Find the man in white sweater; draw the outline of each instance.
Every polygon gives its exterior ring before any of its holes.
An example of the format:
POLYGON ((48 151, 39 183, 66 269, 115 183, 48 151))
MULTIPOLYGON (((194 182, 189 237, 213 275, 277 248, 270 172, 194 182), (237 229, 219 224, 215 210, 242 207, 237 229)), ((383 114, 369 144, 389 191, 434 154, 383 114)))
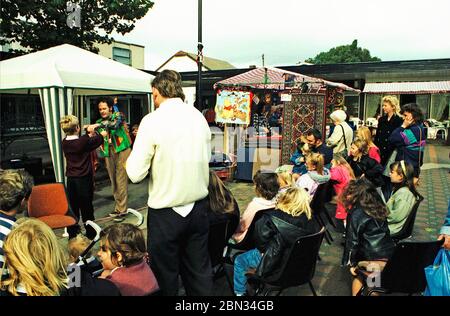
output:
POLYGON ((156 111, 147 115, 142 119, 132 152, 127 161, 126 168, 129 178, 134 182, 140 182, 150 171, 147 226, 149 231, 147 241, 151 264, 163 295, 176 295, 178 290, 178 275, 181 275, 187 295, 210 295, 212 290, 212 272, 208 249, 208 241, 209 227, 206 198, 208 194, 210 149, 211 135, 209 127, 203 115, 195 108, 183 102, 185 97, 182 89, 180 73, 170 70, 165 70, 156 76, 152 83, 152 93, 156 111))

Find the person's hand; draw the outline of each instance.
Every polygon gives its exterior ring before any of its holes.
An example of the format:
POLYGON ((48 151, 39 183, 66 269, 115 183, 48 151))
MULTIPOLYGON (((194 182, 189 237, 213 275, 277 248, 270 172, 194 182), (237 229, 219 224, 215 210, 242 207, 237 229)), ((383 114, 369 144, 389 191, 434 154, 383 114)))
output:
POLYGON ((413 125, 414 121, 414 119, 410 117, 405 117, 402 125, 403 128, 406 128, 412 125, 413 125))
POLYGON ((450 235, 441 234, 438 238, 438 240, 440 240, 444 239, 444 243, 442 247, 448 250, 450 250, 450 235))
POLYGON ((350 267, 350 272, 353 276, 357 276, 356 269, 357 271, 357 267, 350 267))

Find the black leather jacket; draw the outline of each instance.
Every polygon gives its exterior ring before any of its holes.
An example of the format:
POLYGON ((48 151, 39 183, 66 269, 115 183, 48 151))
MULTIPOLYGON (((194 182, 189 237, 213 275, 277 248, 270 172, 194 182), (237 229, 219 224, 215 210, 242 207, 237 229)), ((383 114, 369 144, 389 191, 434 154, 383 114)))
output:
POLYGON ((361 207, 357 206, 352 209, 347 218, 346 239, 345 247, 342 264, 354 266, 360 261, 364 260, 389 259, 393 252, 395 245, 390 236, 387 220, 377 220, 364 212, 361 207))
POLYGON ((353 170, 356 178, 359 178, 362 174, 376 186, 374 187, 379 187, 383 185, 382 175, 384 170, 383 166, 375 160, 371 158, 367 155, 363 155, 359 161, 354 161, 352 156, 347 157, 347 161, 353 170))
POLYGON ((270 281, 270 276, 276 275, 282 266, 287 254, 286 253, 299 237, 311 234, 318 232, 318 227, 314 220, 308 220, 304 214, 295 217, 279 210, 268 211, 256 222, 255 231, 255 239, 257 248, 263 255, 256 272, 256 276, 270 281))

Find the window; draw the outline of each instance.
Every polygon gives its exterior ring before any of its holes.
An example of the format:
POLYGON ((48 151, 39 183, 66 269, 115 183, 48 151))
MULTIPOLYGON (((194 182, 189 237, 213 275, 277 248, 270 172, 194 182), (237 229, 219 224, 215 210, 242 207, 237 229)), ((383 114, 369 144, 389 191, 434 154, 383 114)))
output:
POLYGON ((347 110, 347 114, 353 117, 359 117, 359 95, 345 95, 344 98, 344 105, 346 106, 347 110))
POLYGON ((444 121, 449 119, 450 118, 449 114, 450 104, 450 94, 433 94, 431 97, 431 113, 430 117, 439 121, 444 121))
POLYGON ((380 107, 382 96, 381 94, 366 94, 366 101, 365 116, 364 120, 367 120, 367 118, 376 118, 379 113, 380 115, 380 107))
POLYGON ((126 65, 132 66, 131 65, 131 53, 129 49, 120 48, 116 47, 113 47, 113 60, 117 61, 126 65))

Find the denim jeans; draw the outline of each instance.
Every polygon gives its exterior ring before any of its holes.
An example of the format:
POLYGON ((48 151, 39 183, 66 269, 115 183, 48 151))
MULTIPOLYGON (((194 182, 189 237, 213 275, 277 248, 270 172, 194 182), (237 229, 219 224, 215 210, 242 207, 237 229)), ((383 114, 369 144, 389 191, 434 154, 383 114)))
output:
POLYGON ((261 254, 258 249, 252 249, 242 254, 237 256, 234 262, 234 291, 236 295, 242 295, 246 293, 246 286, 247 280, 245 275, 248 269, 253 268, 257 268, 261 260, 261 254))

